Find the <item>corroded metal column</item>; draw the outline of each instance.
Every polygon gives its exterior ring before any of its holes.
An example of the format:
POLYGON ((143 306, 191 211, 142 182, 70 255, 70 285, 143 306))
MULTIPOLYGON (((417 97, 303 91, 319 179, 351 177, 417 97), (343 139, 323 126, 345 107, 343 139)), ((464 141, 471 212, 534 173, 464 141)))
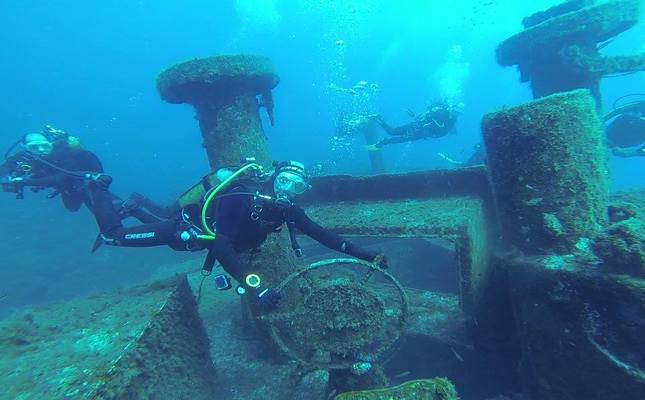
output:
POLYGON ((271 165, 271 160, 259 113, 260 106, 265 106, 273 122, 273 105, 271 90, 280 82, 272 63, 267 58, 250 55, 233 55, 231 56, 217 56, 193 60, 178 64, 163 71, 157 78, 157 87, 161 97, 166 101, 176 104, 186 103, 194 106, 211 168, 215 170, 223 166, 237 165, 247 157, 255 157, 259 164, 267 167, 271 165), (262 101, 257 101, 258 94, 262 101))
MULTIPOLYGON (((261 166, 270 167, 272 162, 259 113, 261 107, 265 108, 273 124, 273 102, 271 91, 280 81, 270 60, 266 58, 252 55, 225 55, 197 59, 177 64, 160 73, 157 79, 157 87, 162 99, 171 103, 178 104, 186 103, 194 106, 202 135, 203 141, 212 171, 227 166, 239 165, 246 157, 254 157, 261 166)), ((293 254, 286 231, 276 235, 272 235, 262 246, 263 251, 251 254, 242 254, 243 260, 255 272, 261 273, 267 285, 274 285, 293 271, 297 262, 293 254)))

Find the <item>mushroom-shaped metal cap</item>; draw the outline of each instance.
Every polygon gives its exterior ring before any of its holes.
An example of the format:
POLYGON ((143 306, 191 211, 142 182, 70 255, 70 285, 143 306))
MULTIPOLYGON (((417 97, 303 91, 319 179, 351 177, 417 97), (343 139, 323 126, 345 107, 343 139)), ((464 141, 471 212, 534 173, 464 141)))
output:
POLYGON ((185 103, 193 104, 213 101, 219 98, 233 96, 239 93, 263 94, 274 88, 279 82, 279 78, 272 63, 268 58, 252 55, 226 55, 195 59, 175 65, 160 73, 157 79, 157 88, 162 99, 168 102, 176 104, 185 103))
POLYGON ((557 15, 531 26, 501 43, 496 50, 497 60, 500 65, 507 66, 519 64, 526 60, 531 60, 533 54, 542 54, 546 49, 557 50, 571 45, 603 42, 629 29, 638 23, 641 14, 642 0, 611 0, 592 6, 584 7, 575 11, 557 15))

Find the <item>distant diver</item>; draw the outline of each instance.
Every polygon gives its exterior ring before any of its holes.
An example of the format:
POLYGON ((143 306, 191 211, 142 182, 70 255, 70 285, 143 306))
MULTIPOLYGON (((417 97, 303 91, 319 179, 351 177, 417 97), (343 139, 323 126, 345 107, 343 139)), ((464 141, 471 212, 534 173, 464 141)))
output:
MULTIPOLYGON (((253 295, 264 312, 274 310, 281 298, 280 293, 264 284, 263 279, 241 261, 239 254, 259 247, 267 238, 269 234, 277 232, 286 224, 294 253, 298 256, 302 256, 302 251, 296 239, 296 229, 331 249, 371 262, 386 266, 384 255, 362 248, 338 235, 325 229, 310 219, 302 208, 295 203, 295 198, 310 189, 304 167, 301 163, 293 161, 275 163, 273 172, 265 173, 259 165, 251 161, 235 169, 223 168, 203 179, 184 193, 172 207, 159 207, 141 196, 136 196, 147 209, 156 210, 170 219, 162 222, 131 227, 115 226, 111 231, 102 233, 98 238, 99 244, 128 247, 147 247, 165 245, 179 251, 208 250, 203 266, 204 274, 210 274, 217 260, 238 283, 237 293, 253 295)), ((228 289, 232 287, 227 276, 222 274, 215 277, 219 289, 228 289)))
POLYGON ((408 112, 414 121, 398 127, 393 127, 384 121, 381 115, 376 116, 375 120, 383 129, 391 137, 382 139, 376 143, 365 146, 370 151, 376 151, 380 150, 387 145, 414 141, 422 139, 435 138, 443 137, 454 130, 457 118, 461 113, 462 105, 454 106, 441 102, 433 102, 422 115, 416 115, 410 111, 408 112))
POLYGON ((478 165, 486 165, 486 153, 484 147, 481 143, 478 143, 473 146, 473 152, 467 160, 463 162, 457 161, 451 158, 443 153, 437 153, 440 157, 444 159, 450 163, 462 167, 468 167, 478 165))
POLYGON ((102 164, 96 155, 82 146, 78 138, 48 125, 40 132, 26 134, 11 146, 5 154, 5 161, 0 167, 0 183, 4 192, 14 193, 18 199, 24 198, 24 189, 29 186, 34 193, 48 188, 54 190, 46 196, 51 199, 60 196, 66 209, 73 212, 77 211, 85 204, 95 216, 97 223, 102 231, 108 228, 114 215, 121 219, 132 216, 146 223, 160 220, 149 214, 141 213, 108 191, 112 178, 104 173, 102 164))
POLYGON ((623 158, 645 156, 645 100, 633 101, 619 107, 614 107, 614 110, 602 117, 606 125, 606 135, 608 144, 611 150, 614 155, 623 158))

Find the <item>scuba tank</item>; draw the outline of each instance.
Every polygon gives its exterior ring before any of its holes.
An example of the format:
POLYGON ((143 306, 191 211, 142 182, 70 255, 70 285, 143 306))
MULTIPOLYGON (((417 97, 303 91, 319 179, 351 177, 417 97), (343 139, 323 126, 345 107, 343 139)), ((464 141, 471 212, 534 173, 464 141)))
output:
MULTIPOLYGON (((211 240, 215 239, 215 232, 209 220, 214 202, 217 198, 230 196, 232 194, 221 194, 224 190, 230 187, 230 185, 239 180, 245 174, 249 174, 253 177, 261 177, 263 174, 262 166, 256 163, 254 158, 247 158, 245 164, 235 170, 230 168, 222 168, 205 176, 179 196, 174 205, 169 207, 173 209, 181 210, 181 215, 196 222, 199 226, 197 227, 204 233, 198 238, 204 240, 211 240)), ((233 195, 256 196, 263 196, 255 193, 237 193, 233 195)))
POLYGON ((245 163, 241 167, 235 168, 224 167, 210 173, 205 176, 179 196, 176 202, 181 209, 194 205, 199 205, 203 202, 204 204, 209 203, 223 190, 245 173, 250 172, 253 177, 260 177, 263 172, 262 167, 256 163, 254 158, 247 158, 245 163))

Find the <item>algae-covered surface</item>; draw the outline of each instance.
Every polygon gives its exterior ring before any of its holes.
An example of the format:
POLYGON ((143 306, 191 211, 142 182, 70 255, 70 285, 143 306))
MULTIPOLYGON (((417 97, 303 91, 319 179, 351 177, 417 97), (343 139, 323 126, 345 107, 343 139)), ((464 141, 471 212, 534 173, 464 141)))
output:
POLYGON ((488 153, 491 178, 502 223, 508 239, 520 248, 531 251, 572 248, 582 237, 591 238, 602 229, 607 220, 606 213, 609 186, 606 144, 594 101, 586 89, 554 95, 525 104, 486 115, 482 124, 488 153))
POLYGON ((628 274, 634 276, 645 277, 645 190, 621 193, 613 197, 609 209, 610 225, 594 239, 593 248, 596 255, 603 259, 604 265, 611 272, 628 274))
POLYGON ((504 41, 497 49, 497 59, 500 65, 506 66, 518 64, 531 59, 530 55, 545 51, 545 49, 554 48, 558 49, 574 44, 605 41, 634 26, 639 21, 642 5, 640 0, 612 0, 604 3, 553 17, 535 25, 519 33, 504 41))
POLYGON ((480 199, 455 197, 443 199, 411 199, 399 201, 347 202, 313 205, 307 207, 308 215, 314 220, 323 221, 326 227, 345 234, 382 236, 438 236, 450 238, 459 234, 459 227, 467 226, 475 218, 482 218, 482 203, 480 199))
POLYGON ((38 399, 79 398, 99 388, 107 378, 107 373, 128 346, 138 339, 151 319, 163 304, 176 281, 171 280, 163 282, 81 300, 35 308, 9 316, 0 322, 0 382, 4 398, 19 399, 38 399))
POLYGON ((387 388, 343 393, 336 396, 334 400, 458 400, 459 398, 455 389, 451 382, 445 378, 436 378, 434 379, 425 379, 410 381, 397 386, 387 388))
POLYGON ((511 294, 518 333, 523 355, 522 366, 528 391, 535 394, 536 398, 566 400, 589 399, 641 399, 645 389, 645 343, 643 337, 645 326, 645 282, 641 279, 605 273, 602 267, 591 268, 582 260, 571 258, 559 269, 548 268, 549 262, 541 259, 521 261, 507 265, 512 286, 511 294))
POLYGON ((411 237, 440 237, 453 241, 457 249, 460 267, 460 304, 465 311, 469 310, 480 295, 481 287, 488 273, 488 228, 482 199, 470 197, 449 197, 451 198, 407 199, 383 201, 350 201, 314 204, 307 207, 308 216, 317 221, 323 221, 326 227, 342 234, 357 235, 411 237))
POLYGON ((243 298, 235 294, 233 290, 225 291, 214 290, 212 280, 205 280, 200 292, 199 287, 203 277, 197 272, 189 275, 189 281, 195 293, 200 293, 198 307, 210 339, 212 359, 216 366, 221 366, 214 377, 218 389, 216 400, 257 400, 270 398, 277 399, 291 399, 299 365, 281 358, 276 358, 261 333, 257 329, 256 322, 245 310, 241 302, 243 298))
POLYGON ((637 215, 645 219, 645 189, 636 190, 627 192, 619 192, 612 196, 612 205, 630 205, 634 211, 634 215, 637 215))
POLYGON ((254 94, 240 94, 216 111, 211 107, 196 106, 196 110, 203 139, 203 145, 207 152, 212 171, 226 166, 237 165, 247 157, 253 156, 258 163, 268 168, 272 160, 270 155, 266 138, 262 126, 259 114, 257 101, 254 94))
POLYGON ((456 296, 444 293, 406 289, 410 299, 410 306, 408 322, 405 331, 407 334, 422 335, 433 338, 438 341, 453 345, 468 343, 470 339, 465 328, 466 324, 470 317, 460 310, 459 300, 456 296))
POLYGON ((193 103, 212 100, 231 92, 239 92, 246 91, 258 94, 273 88, 279 83, 279 78, 272 63, 268 58, 252 55, 223 55, 196 59, 177 64, 160 73, 157 79, 157 88, 162 99, 171 103, 193 103))
POLYGON ((498 64, 503 66, 518 65, 523 83, 529 81, 535 98, 581 88, 590 89, 600 109, 602 108, 599 81, 603 76, 624 73, 632 73, 645 69, 644 55, 609 57, 603 57, 600 51, 603 47, 602 42, 607 42, 612 38, 636 25, 642 13, 643 0, 614 0, 601 2, 576 0, 568 1, 550 9, 526 18, 523 22, 526 29, 502 42, 496 50, 498 64))
POLYGON ((562 3, 540 12, 531 15, 523 19, 522 23, 526 29, 546 21, 551 18, 559 16, 568 13, 573 12, 585 7, 592 6, 595 2, 595 0, 567 0, 562 3))
MULTIPOLYGON (((257 162, 267 167, 272 163, 259 115, 259 105, 256 95, 260 94, 264 99, 271 98, 271 91, 279 82, 279 78, 272 63, 268 58, 254 55, 240 54, 242 55, 223 55, 195 59, 174 65, 160 73, 157 78, 157 89, 162 99, 175 104, 187 103, 194 105, 203 139, 203 146, 207 152, 211 169, 216 170, 225 166, 236 165, 248 157, 255 157, 257 162)), ((273 102, 269 105, 264 104, 268 112, 272 113, 273 102)))

